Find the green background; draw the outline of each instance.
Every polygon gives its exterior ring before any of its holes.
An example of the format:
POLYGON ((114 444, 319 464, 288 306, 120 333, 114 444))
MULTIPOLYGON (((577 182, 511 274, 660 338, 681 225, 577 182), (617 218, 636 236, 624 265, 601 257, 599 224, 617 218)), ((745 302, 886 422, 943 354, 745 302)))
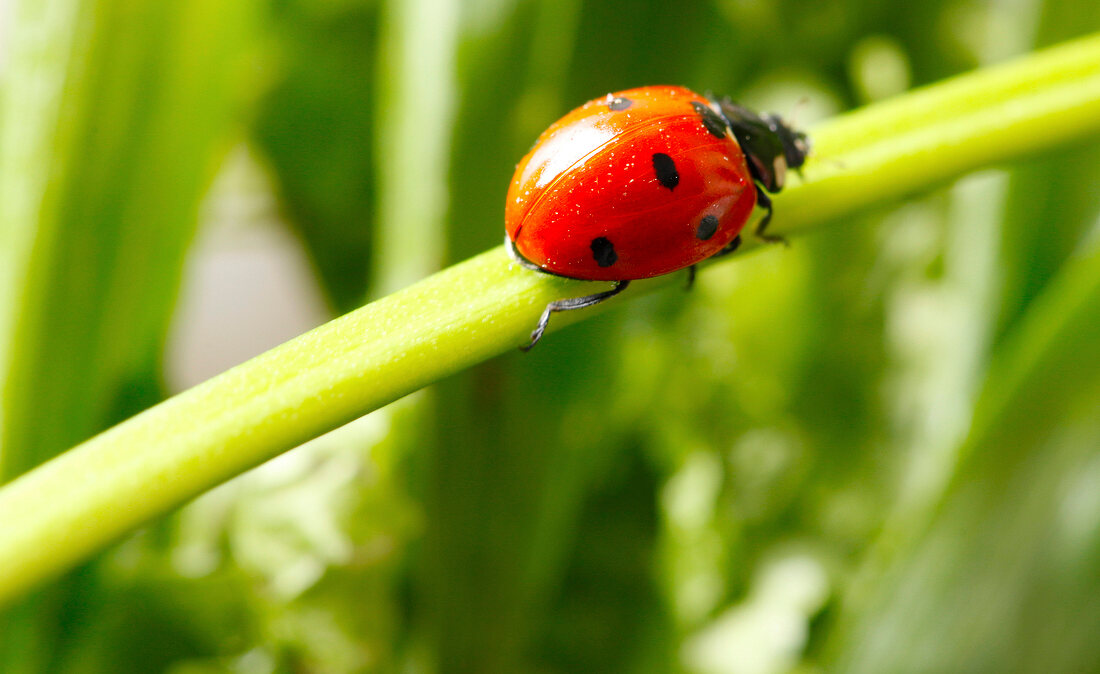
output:
MULTIPOLYGON (((1100 672, 1100 386, 1096 304, 1079 301, 1098 274, 1099 144, 1095 141, 966 178, 941 190, 706 270, 690 295, 673 286, 550 336, 529 354, 511 353, 433 386, 215 490, 0 614, 0 672, 684 672, 748 674, 775 672, 1100 672)), ((1090 0, 1051 2, 600 2, 596 0, 57 1, 7 4, 0 75, 0 482, 14 476, 166 396, 165 349, 190 247, 209 216, 201 203, 233 148, 246 146, 278 205, 279 219, 305 250, 333 316, 500 243, 505 190, 515 163, 545 126, 585 99, 633 86, 668 82, 726 94, 804 123, 1100 28, 1100 8, 1090 0)))

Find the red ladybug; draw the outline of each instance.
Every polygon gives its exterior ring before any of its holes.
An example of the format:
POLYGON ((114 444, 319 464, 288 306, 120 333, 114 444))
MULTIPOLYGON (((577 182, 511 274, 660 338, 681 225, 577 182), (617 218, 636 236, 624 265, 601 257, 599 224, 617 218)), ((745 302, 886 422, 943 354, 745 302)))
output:
POLYGON ((506 244, 513 258, 526 268, 574 279, 615 281, 613 289, 592 295, 555 301, 547 305, 525 351, 539 341, 553 312, 589 307, 622 292, 631 280, 662 275, 687 267, 693 275, 696 262, 734 250, 740 242, 740 233, 756 204, 767 210, 755 233, 766 240, 780 240, 765 233, 773 209, 766 192, 778 192, 784 185, 786 170, 802 167, 808 151, 807 137, 771 114, 760 115, 725 99, 708 99, 680 86, 650 86, 618 92, 587 102, 550 126, 518 165, 508 192, 505 212, 506 244))

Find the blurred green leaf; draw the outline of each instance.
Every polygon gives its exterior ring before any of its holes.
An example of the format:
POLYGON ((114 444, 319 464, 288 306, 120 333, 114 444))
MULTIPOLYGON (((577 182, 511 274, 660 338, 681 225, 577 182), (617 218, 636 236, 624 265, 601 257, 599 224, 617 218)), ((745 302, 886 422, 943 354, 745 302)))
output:
POLYGON ((374 111, 377 87, 376 67, 371 56, 378 47, 380 2, 355 2, 323 12, 314 3, 284 2, 274 9, 273 22, 277 48, 273 67, 280 73, 260 103, 253 130, 254 138, 272 167, 288 224, 300 234, 321 278, 329 300, 336 313, 348 311, 362 303, 368 283, 377 182, 375 150, 377 127, 374 111))
MULTIPOLYGON (((839 671, 1036 671, 1065 672, 1092 671, 1100 658, 1093 636, 1100 627, 1100 614, 1094 607, 1100 537, 1095 496, 1100 490, 1095 448, 1100 445, 1100 367, 1088 355, 1100 341, 1100 250, 1087 234, 1097 216, 1095 142, 1014 169, 1007 190, 996 279, 1001 285, 999 324, 982 391, 975 403, 969 436, 953 453, 946 488, 925 507, 892 516, 853 586, 829 645, 839 671)), ((1044 29, 1061 37, 1079 29, 1087 14, 1051 12, 1044 29)))
POLYGON ((217 4, 201 0, 171 6, 125 0, 59 3, 49 12, 32 2, 19 2, 7 77, 9 110, 3 115, 5 139, 0 166, 5 244, 21 262, 4 323, 12 331, 4 357, 3 473, 8 479, 149 403, 156 390, 127 400, 156 370, 186 250, 194 231, 200 199, 230 139, 235 104, 242 102, 242 38, 251 21, 248 2, 212 11, 217 4), (71 15, 70 24, 57 23, 56 15, 71 15))
MULTIPOLYGON (((187 246, 193 235, 201 198, 233 134, 234 111, 251 92, 244 86, 246 40, 253 28, 250 1, 227 6, 203 0, 166 4, 119 0, 16 3, 12 15, 0 138, 0 248, 5 256, 0 284, 0 371, 3 390, 0 436, 0 481, 8 480, 160 398, 159 363, 187 246)), ((93 569, 88 568, 52 590, 34 597, 0 617, 0 668, 7 672, 80 671, 78 651, 110 647, 93 641, 101 603, 93 569)), ((171 660, 172 648, 159 653, 144 652, 114 671, 147 671, 152 662, 171 660)))
POLYGON ((953 481, 926 521, 910 514, 887 529, 871 559, 875 562, 856 586, 835 644, 841 671, 928 671, 946 668, 973 671, 1028 671, 1075 672, 1092 670, 1100 655, 1094 636, 1100 625, 1100 614, 1095 608, 1100 528, 1095 509, 1100 477, 1095 449, 1100 441, 1100 360, 1084 357, 1100 340, 1100 247, 1093 245, 1088 253, 1070 260, 995 353, 953 481))

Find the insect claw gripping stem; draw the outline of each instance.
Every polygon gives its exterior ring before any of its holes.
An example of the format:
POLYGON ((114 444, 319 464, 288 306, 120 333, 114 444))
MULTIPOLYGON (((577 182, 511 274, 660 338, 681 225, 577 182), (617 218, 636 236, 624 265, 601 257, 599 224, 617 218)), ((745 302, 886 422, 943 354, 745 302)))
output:
POLYGON ((717 259, 733 253, 739 248, 742 242, 742 237, 738 235, 724 248, 710 258, 713 259, 717 259))
POLYGON ((610 290, 586 296, 558 300, 548 304, 542 314, 536 327, 531 334, 531 340, 529 344, 520 347, 521 351, 527 352, 536 345, 545 331, 552 313, 579 309, 589 307, 604 301, 620 293, 628 287, 630 280, 616 281, 614 287, 610 290))
POLYGON ((787 247, 791 246, 789 242, 784 236, 767 234, 766 231, 772 217, 773 211, 772 201, 763 188, 757 185, 757 205, 763 208, 767 211, 755 229, 755 236, 763 241, 770 243, 780 243, 787 247))

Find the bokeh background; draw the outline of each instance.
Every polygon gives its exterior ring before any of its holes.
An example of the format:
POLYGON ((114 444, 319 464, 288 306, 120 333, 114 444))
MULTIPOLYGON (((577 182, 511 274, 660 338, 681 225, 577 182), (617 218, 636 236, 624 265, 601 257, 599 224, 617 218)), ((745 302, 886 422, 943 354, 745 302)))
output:
MULTIPOLYGON (((801 672, 1100 672, 1100 386, 1096 342, 1042 332, 1070 313, 1075 270, 1098 243, 1100 143, 1093 141, 967 177, 926 196, 815 229, 814 234, 706 269, 690 294, 673 286, 547 337, 531 354, 509 353, 411 396, 220 487, 131 537, 0 615, 0 671, 7 673, 675 672, 718 674, 801 672), (1037 384, 1012 368, 1027 360, 1063 365, 1037 384)), ((328 319, 501 242, 503 199, 514 165, 545 126, 579 103, 612 90, 666 82, 722 93, 804 124, 1100 28, 1096 0, 703 0, 612 2, 597 0, 0 0, 0 373, 3 383, 0 483, 177 391, 328 319)))

